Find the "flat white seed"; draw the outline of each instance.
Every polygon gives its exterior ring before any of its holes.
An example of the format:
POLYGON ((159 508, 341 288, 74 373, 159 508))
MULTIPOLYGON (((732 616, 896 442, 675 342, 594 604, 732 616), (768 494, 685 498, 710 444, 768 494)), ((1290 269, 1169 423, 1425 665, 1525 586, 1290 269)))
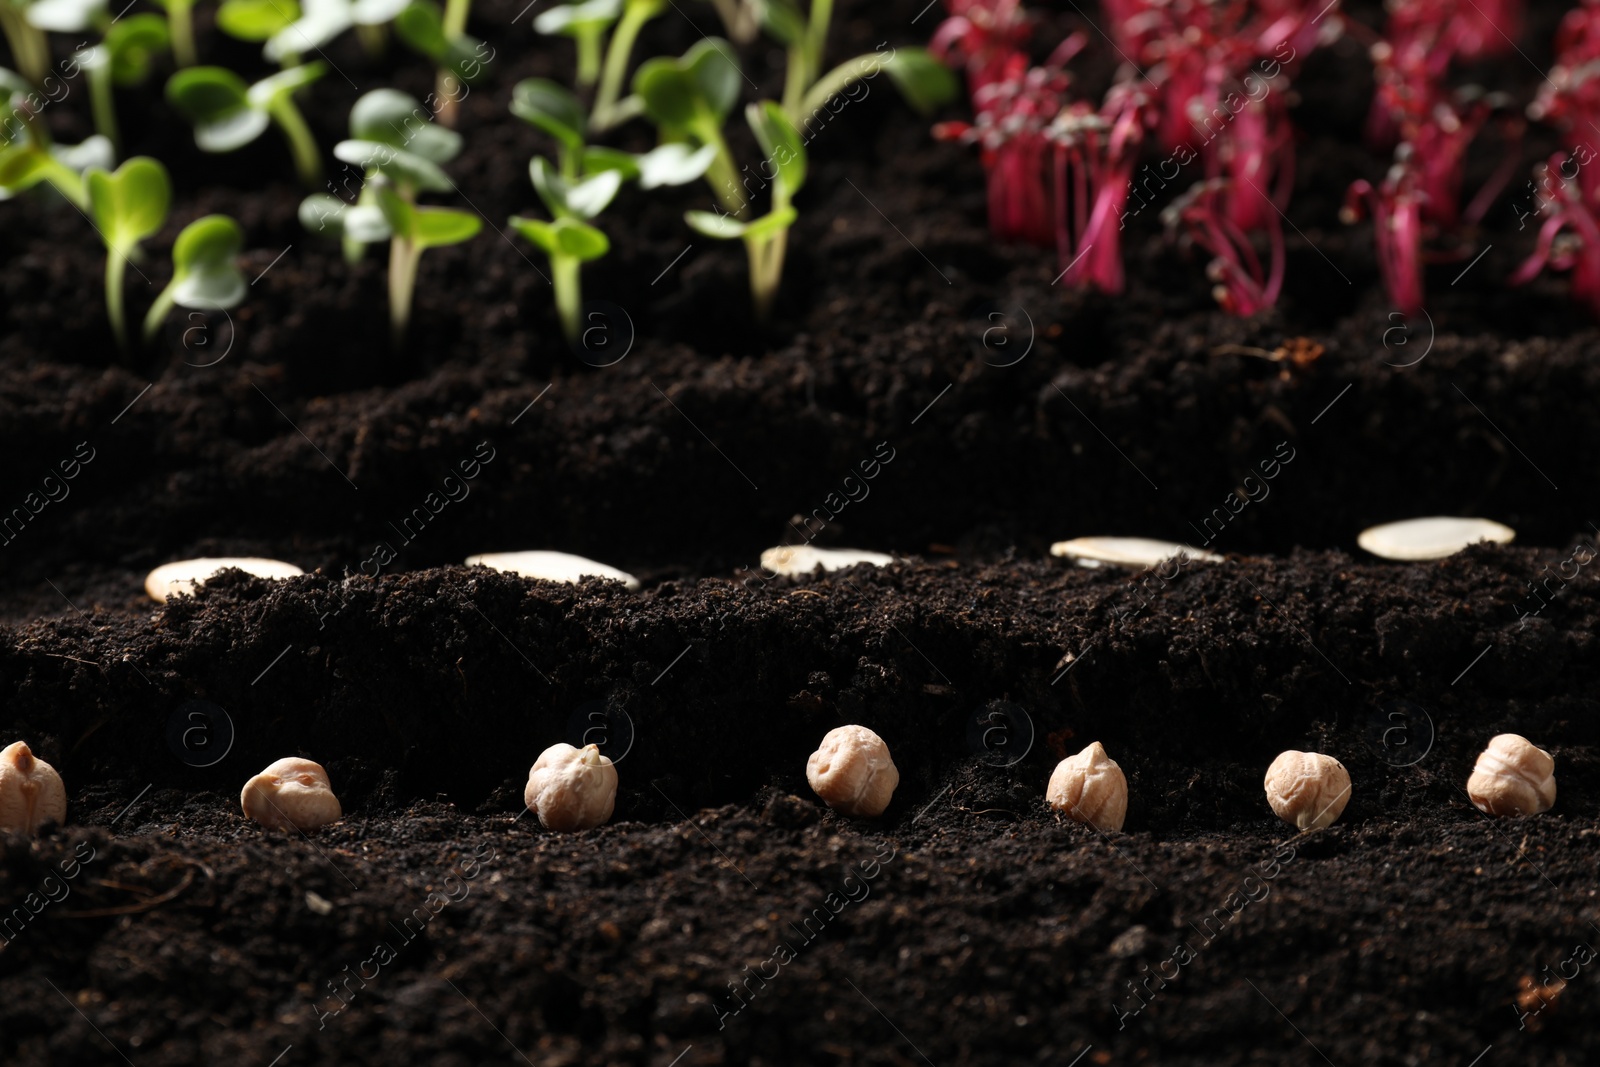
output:
POLYGON ((323 767, 311 760, 290 757, 278 760, 248 781, 241 792, 240 801, 245 815, 267 828, 304 831, 319 828, 339 820, 343 812, 323 767))
POLYGON ((1553 758, 1520 735, 1500 734, 1491 739, 1486 749, 1479 755, 1467 786, 1469 796, 1476 807, 1488 814, 1496 816, 1527 816, 1547 811, 1553 806, 1556 796, 1553 758))
POLYGON ((1100 742, 1093 742, 1077 754, 1062 760, 1052 773, 1047 786, 1046 799, 1051 806, 1075 821, 1087 824, 1103 832, 1120 831, 1125 821, 1128 799, 1128 783, 1118 764, 1110 758, 1100 742))
POLYGON ((1052 544, 1051 555, 1071 559, 1084 567, 1097 567, 1108 564, 1137 569, 1145 569, 1156 566, 1182 553, 1192 560, 1203 562, 1222 562, 1224 557, 1193 546, 1153 539, 1130 537, 1096 537, 1079 538, 1052 544))
POLYGON ((1349 801, 1352 788, 1350 776, 1340 761, 1325 754, 1288 750, 1276 757, 1266 772, 1264 785, 1269 805, 1280 818, 1302 831, 1328 827, 1339 818, 1349 801))
POLYGON ((899 782, 899 773, 882 738, 870 729, 855 724, 834 728, 825 735, 818 750, 808 758, 806 767, 808 782, 819 797, 833 809, 850 816, 877 817, 886 809, 899 782))
POLYGON ((1505 544, 1511 543, 1515 537, 1514 530, 1500 523, 1481 518, 1427 517, 1379 525, 1364 530, 1358 537, 1359 546, 1371 554, 1387 559, 1402 561, 1430 560, 1448 557, 1475 543, 1483 541, 1505 544))
POLYGON ((544 750, 531 767, 524 794, 525 804, 548 830, 570 832, 592 829, 605 823, 613 813, 618 783, 618 776, 612 761, 600 753, 597 745, 592 744, 580 749, 565 743, 559 743, 544 750))
POLYGON ((276 579, 297 576, 304 573, 299 567, 277 560, 247 557, 218 557, 184 560, 165 564, 154 569, 148 574, 145 584, 146 593, 154 600, 163 603, 173 596, 193 595, 198 586, 225 569, 236 568, 261 578, 276 579))
POLYGON ((579 556, 562 552, 537 550, 491 553, 469 556, 465 562, 467 566, 482 565, 494 570, 530 578, 572 584, 590 576, 620 581, 630 590, 638 590, 641 584, 636 577, 615 567, 579 556))
POLYGON ((64 823, 66 817, 67 801, 63 782, 52 766, 34 756, 26 743, 18 741, 0 751, 0 829, 31 835, 36 834, 40 825, 46 822, 64 823))
POLYGON ((806 545, 772 547, 762 552, 760 561, 763 568, 779 575, 792 576, 810 575, 819 565, 824 571, 840 570, 863 563, 884 567, 895 562, 894 557, 888 554, 858 549, 829 549, 806 545))

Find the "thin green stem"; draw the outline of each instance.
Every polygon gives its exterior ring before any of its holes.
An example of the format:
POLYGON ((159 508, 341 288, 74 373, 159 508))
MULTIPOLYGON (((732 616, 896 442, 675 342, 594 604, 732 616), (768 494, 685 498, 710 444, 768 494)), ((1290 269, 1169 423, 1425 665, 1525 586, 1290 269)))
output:
POLYGON ((581 319, 581 263, 575 256, 551 255, 551 261, 553 286, 558 317, 564 334, 571 345, 579 343, 581 319))
POLYGON ((174 294, 175 279, 158 296, 145 317, 143 328, 144 343, 148 345, 160 329, 175 303, 174 294))
POLYGON ((841 92, 854 82, 871 76, 881 69, 882 58, 875 53, 857 57, 839 65, 815 82, 804 94, 799 114, 790 113, 789 117, 799 129, 802 121, 822 108, 832 96, 841 92))
POLYGON ((632 51, 642 26, 660 13, 660 5, 654 0, 628 0, 623 12, 609 43, 591 117, 591 127, 597 131, 606 129, 620 122, 617 107, 632 51))
POLYGON ((121 144, 113 97, 110 66, 108 62, 87 71, 94 124, 97 131, 110 141, 117 157, 121 156, 121 144))
POLYGON ((48 42, 43 32, 28 22, 20 7, 13 7, 9 0, 0 0, 0 30, 6 38, 19 72, 36 86, 41 84, 49 72, 50 61, 48 42))
POLYGON ((447 40, 454 40, 465 33, 471 4, 471 0, 446 0, 446 5, 442 21, 442 31, 447 40))
POLYGON ((833 11, 833 0, 812 0, 811 15, 807 26, 806 39, 808 55, 808 85, 816 79, 820 73, 833 11))
POLYGON ((404 346, 410 317, 413 294, 422 252, 422 248, 410 239, 395 236, 391 241, 388 281, 392 340, 396 351, 404 346))
POLYGON ((123 292, 123 285, 127 260, 125 251, 114 246, 108 248, 105 279, 108 316, 119 348, 125 354, 128 349, 123 292))
POLYGON ((786 72, 782 103, 783 109, 793 122, 797 122, 805 95, 810 82, 806 52, 803 42, 797 41, 789 45, 786 51, 786 72))
POLYGON ((602 31, 586 28, 577 33, 576 39, 578 64, 576 79, 579 86, 583 88, 593 86, 599 77, 601 68, 601 45, 602 31))
POLYGON ((268 105, 268 112, 278 124, 289 143, 299 177, 310 188, 320 184, 322 172, 321 158, 311 130, 289 95, 284 93, 268 105))
POLYGON ((382 57, 386 49, 386 34, 384 24, 375 24, 362 23, 357 25, 357 33, 363 49, 369 58, 377 59, 382 57))
POLYGON ((695 123, 691 132, 704 144, 715 145, 716 154, 705 175, 717 198, 728 211, 742 219, 748 216, 748 202, 728 147, 715 120, 706 115, 695 123))
POLYGON ((435 96, 437 103, 434 115, 435 121, 448 128, 453 128, 458 120, 460 100, 464 94, 460 91, 463 84, 459 76, 451 68, 441 67, 436 75, 435 96))
POLYGON ((180 68, 194 66, 199 62, 195 43, 192 18, 193 0, 168 0, 168 19, 172 50, 175 61, 180 68))

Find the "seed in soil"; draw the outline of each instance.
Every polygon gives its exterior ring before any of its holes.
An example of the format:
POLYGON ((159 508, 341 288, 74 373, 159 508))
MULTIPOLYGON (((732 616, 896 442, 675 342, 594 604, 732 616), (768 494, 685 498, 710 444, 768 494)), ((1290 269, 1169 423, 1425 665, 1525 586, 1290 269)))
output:
POLYGON ((829 549, 802 545, 798 546, 782 546, 765 550, 761 555, 761 566, 777 575, 795 576, 808 575, 820 566, 825 571, 841 570, 863 563, 875 566, 886 566, 894 562, 894 557, 888 554, 858 549, 829 549))
POLYGON ((296 757, 288 757, 275 762, 247 782, 240 794, 241 806, 245 815, 268 829, 313 830, 337 821, 342 817, 342 810, 323 767, 313 761, 296 757))
POLYGON ((224 570, 237 569, 261 578, 277 579, 302 575, 303 571, 294 565, 277 560, 248 557, 215 557, 177 561, 159 566, 148 574, 145 584, 146 593, 155 601, 164 603, 173 596, 192 595, 200 585, 224 570))
POLYGON ((1351 792, 1351 780, 1347 770, 1338 760, 1324 754, 1289 750, 1280 754, 1268 768, 1264 782, 1267 799, 1273 811, 1286 822, 1302 830, 1326 828, 1337 820, 1347 805, 1351 792))
POLYGON ((555 551, 522 551, 480 554, 467 557, 466 566, 482 565, 494 570, 526 577, 562 583, 576 583, 585 577, 597 577, 622 582, 629 590, 636 591, 641 587, 636 577, 617 568, 579 556, 555 551))
POLYGON ((1053 771, 1047 786, 1046 799, 1051 806, 1075 821, 1089 825, 1103 832, 1120 831, 1125 821, 1128 799, 1127 779, 1117 763, 1109 757, 1102 744, 1097 740, 1075 755, 1062 760, 1053 771))
POLYGON ((1152 539, 1128 537, 1085 537, 1051 544, 1051 555, 1058 557, 1072 559, 1080 566, 1093 568, 1109 564, 1141 570, 1150 568, 1181 555, 1193 560, 1208 562, 1222 562, 1224 557, 1192 546, 1152 539))
POLYGON ((899 782, 899 773, 882 738, 870 729, 855 724, 834 728, 826 734, 817 750, 808 758, 806 768, 808 782, 819 797, 832 808, 850 816, 877 817, 886 809, 899 782))
POLYGON ((0 751, 0 829, 33 835, 44 822, 65 822, 67 803, 63 782, 52 766, 34 757, 27 743, 18 741, 0 751))
POLYGON ((560 832, 572 832, 591 829, 604 824, 613 814, 618 783, 618 776, 612 761, 599 753, 598 745, 590 744, 580 749, 565 743, 558 743, 544 750, 531 767, 524 795, 526 807, 536 815, 545 828, 560 832))
POLYGON ((1431 560, 1448 557, 1475 543, 1485 541, 1509 545, 1514 540, 1516 531, 1500 523, 1481 518, 1427 517, 1379 525, 1365 530, 1358 536, 1358 545, 1369 553, 1387 559, 1403 561, 1431 560))
POLYGON ((1467 785, 1468 794, 1474 805, 1487 814, 1505 817, 1533 815, 1549 810, 1557 799, 1553 757, 1520 735, 1500 734, 1491 739, 1487 747, 1479 756, 1467 785))

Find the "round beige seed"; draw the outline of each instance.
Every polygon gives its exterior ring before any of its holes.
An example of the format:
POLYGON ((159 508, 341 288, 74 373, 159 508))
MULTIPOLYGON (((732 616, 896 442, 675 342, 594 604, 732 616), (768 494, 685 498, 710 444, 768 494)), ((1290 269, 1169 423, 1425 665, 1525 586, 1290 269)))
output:
POLYGON ((177 561, 157 567, 148 574, 145 584, 146 593, 155 601, 164 603, 173 596, 193 595, 199 586, 225 569, 236 568, 258 577, 273 579, 297 576, 304 573, 299 567, 277 560, 247 557, 216 557, 177 561))
POLYGON ((1280 754, 1267 769, 1264 783, 1268 801, 1273 811, 1286 822, 1302 830, 1326 828, 1338 819, 1348 803, 1351 793, 1351 779, 1346 769, 1337 759, 1323 754, 1289 750, 1280 754))
POLYGON ((66 817, 66 794, 62 780, 52 766, 34 757, 27 743, 18 741, 0 751, 0 829, 31 835, 36 834, 41 824, 48 822, 63 823, 66 817))
POLYGON ((1128 798, 1128 783, 1118 764, 1110 758, 1099 741, 1092 743, 1077 754, 1062 760, 1052 773, 1047 786, 1046 799, 1051 806, 1075 821, 1089 825, 1103 832, 1121 831, 1125 820, 1128 798))
POLYGON ((604 824, 613 813, 618 783, 617 773, 611 760, 600 754, 598 746, 591 744, 579 749, 565 743, 559 743, 544 750, 531 767, 524 794, 525 804, 547 829, 562 832, 588 830, 604 824))
POLYGON ((851 816, 876 817, 886 809, 899 782, 899 773, 882 738, 870 729, 855 724, 834 728, 826 734, 817 750, 808 759, 806 767, 808 782, 819 797, 831 808, 851 816))
POLYGON ((342 818, 342 810, 323 767, 311 760, 290 757, 278 760, 248 781, 241 792, 240 801, 245 815, 266 828, 304 831, 319 828, 342 818))
POLYGON ((1467 785, 1468 794, 1475 806, 1485 813, 1496 816, 1523 816, 1537 814, 1550 809, 1556 800, 1553 757, 1520 735, 1502 734, 1494 737, 1478 758, 1467 785))

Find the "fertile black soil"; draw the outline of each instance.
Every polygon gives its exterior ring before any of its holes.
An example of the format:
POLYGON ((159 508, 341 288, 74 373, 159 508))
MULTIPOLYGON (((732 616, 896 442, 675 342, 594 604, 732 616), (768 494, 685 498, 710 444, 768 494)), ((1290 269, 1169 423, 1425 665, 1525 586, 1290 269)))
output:
MULTIPOLYGON (((539 256, 494 228, 536 205, 526 160, 551 146, 505 109, 516 80, 571 75, 570 47, 535 36, 522 3, 479 0, 472 26, 497 52, 463 107, 458 199, 492 223, 476 242, 426 257, 409 345, 388 346, 381 256, 351 267, 297 223, 298 188, 276 132, 235 156, 202 156, 153 86, 117 97, 129 149, 166 160, 177 180, 174 216, 140 268, 155 292, 182 224, 224 210, 246 225, 251 298, 228 316, 176 317, 156 355, 119 361, 103 321, 100 246, 74 211, 0 203, 0 516, 48 496, 0 538, 0 743, 25 737, 68 781, 69 826, 0 845, 0 1062, 24 1064, 983 1064, 1592 1063, 1600 786, 1592 577, 1568 561, 1600 519, 1600 334, 1568 304, 1561 276, 1510 291, 1504 281, 1532 247, 1508 196, 1433 272, 1423 321, 1396 319, 1377 281, 1369 230, 1337 222, 1345 185, 1386 165, 1361 144, 1369 70, 1353 39, 1313 56, 1297 85, 1300 153, 1286 296, 1271 314, 1237 321, 1214 311, 1199 254, 1167 238, 1152 208, 1129 221, 1129 292, 1116 300, 1061 291, 1052 254, 995 245, 985 229, 983 171, 968 148, 933 142, 884 82, 818 130, 775 321, 749 321, 741 250, 690 235, 681 212, 706 205, 703 187, 622 197, 603 219, 615 251, 584 275, 598 318, 585 350, 561 342, 539 256), (540 750, 601 725, 622 784, 610 826, 561 838, 519 812, 527 767, 540 750), (883 819, 851 823, 815 802, 802 770, 823 731, 853 721, 888 739, 903 781, 883 819), (327 765, 348 818, 308 838, 265 834, 238 814, 237 789, 266 763, 296 752, 327 765), (1558 806, 1531 821, 1488 821, 1462 791, 1476 751, 1499 731, 1525 733, 1557 758, 1558 806), (1430 513, 1488 515, 1517 527, 1519 544, 1412 566, 1353 559, 1355 533, 1369 523, 1430 513), (1260 792, 1265 765, 1285 747, 1331 752, 1351 770, 1355 795, 1339 824, 1291 843, 1260 792), (1127 832, 1108 836, 1057 819, 1041 801, 1050 768, 1094 739, 1104 743, 1131 780, 1127 832), (1049 561, 1050 541, 1095 533, 1168 536, 1232 555, 1165 581, 1049 561), (576 551, 631 569, 646 585, 557 587, 454 566, 472 552, 536 547, 576 551), (271 555, 318 573, 275 585, 235 575, 162 609, 143 597, 143 573, 170 558, 271 555), (758 569, 761 548, 802 539, 906 553, 901 566, 790 582, 758 569), (440 508, 425 503, 466 463, 470 492, 440 508)), ((321 144, 332 146, 358 93, 385 84, 425 95, 432 73, 398 46, 375 62, 347 35, 304 107, 321 144)), ((938 8, 841 3, 833 57, 927 40, 938 8)), ((1471 73, 1526 102, 1549 66, 1555 7, 1531 12, 1520 55, 1471 73)), ((709 5, 684 5, 648 28, 642 53, 680 52, 716 23, 709 5)), ((256 78, 267 72, 254 48, 216 36, 201 9, 201 53, 256 78)), ((1086 21, 1074 5, 1039 5, 1041 51, 1086 21)), ((762 95, 779 90, 780 58, 759 44, 742 55, 762 95)), ((46 112, 62 142, 91 132, 76 98, 46 112)), ((1472 155, 1469 188, 1497 162, 1489 138, 1472 155)), ((1084 85, 1096 92, 1113 68, 1088 62, 1084 85)), ((1529 162, 1556 143, 1532 130, 1529 162)))
POLYGON ((116 1047, 141 1066, 222 1061, 318 1063, 443 1062, 684 1063, 1067 1063, 1092 1044, 1091 1062, 1270 1063, 1331 1062, 1466 1062, 1492 1044, 1506 1062, 1585 1063, 1595 1053, 1593 976, 1570 961, 1592 944, 1599 776, 1592 599, 1565 595, 1524 624, 1514 608, 1528 577, 1560 559, 1532 549, 1477 549, 1437 565, 1371 566, 1331 553, 1198 566, 1166 583, 1039 562, 991 567, 920 564, 749 588, 718 578, 629 594, 613 583, 557 588, 459 568, 353 581, 227 579, 147 620, 114 614, 34 624, 14 634, 0 662, 11 720, 74 785, 74 826, 6 850, 5 899, 36 891, 79 841, 96 857, 0 953, 6 1062, 102 1062, 116 1047), (606 707, 622 786, 612 826, 561 838, 519 813, 530 755, 606 707), (823 810, 806 789, 803 760, 824 730, 849 721, 870 725, 890 743, 903 781, 883 819, 852 823, 823 810), (310 752, 326 764, 349 817, 311 838, 267 834, 237 815, 234 791, 249 773, 285 752, 310 752), (1461 785, 1484 738, 1512 728, 1539 738, 1558 760, 1558 809, 1524 822, 1493 822, 1470 807, 1461 785), (1260 794, 1263 766, 1286 746, 1336 753, 1357 784, 1341 823, 1293 843, 1260 794), (1105 837, 1052 816, 1041 797, 1055 760, 1099 738, 1126 769, 1133 798, 1125 833, 1105 837), (1537 1016, 1511 1008, 1522 978, 1545 982, 1581 971, 1537 1016), (188 743, 168 737, 199 699, 212 709, 188 743), (972 727, 997 699, 1015 708, 992 735, 972 727))

